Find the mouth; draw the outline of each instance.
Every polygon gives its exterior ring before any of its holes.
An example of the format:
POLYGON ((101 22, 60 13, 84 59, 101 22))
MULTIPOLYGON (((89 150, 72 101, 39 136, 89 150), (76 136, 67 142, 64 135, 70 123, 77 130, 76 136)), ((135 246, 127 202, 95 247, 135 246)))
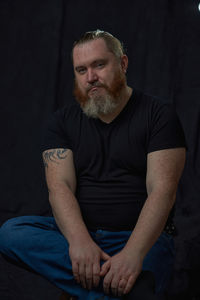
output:
POLYGON ((90 88, 88 92, 88 94, 97 92, 98 91, 100 87, 95 86, 91 88, 90 88))
POLYGON ((93 87, 88 91, 91 92, 98 90, 99 87, 93 87))
POLYGON ((102 85, 98 85, 100 86, 94 86, 90 88, 88 92, 94 92, 102 88, 106 88, 102 85))

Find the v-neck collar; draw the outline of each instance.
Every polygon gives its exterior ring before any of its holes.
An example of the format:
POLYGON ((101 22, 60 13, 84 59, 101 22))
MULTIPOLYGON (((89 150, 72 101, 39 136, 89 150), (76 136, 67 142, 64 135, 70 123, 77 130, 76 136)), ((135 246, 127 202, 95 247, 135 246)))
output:
POLYGON ((119 113, 111 122, 107 123, 101 120, 100 118, 96 119, 96 123, 97 121, 99 124, 103 124, 101 125, 105 127, 109 127, 111 126, 115 123, 120 119, 121 119, 126 112, 129 108, 131 105, 131 104, 134 100, 134 94, 135 96, 134 90, 133 90, 131 95, 129 99, 126 104, 119 113))

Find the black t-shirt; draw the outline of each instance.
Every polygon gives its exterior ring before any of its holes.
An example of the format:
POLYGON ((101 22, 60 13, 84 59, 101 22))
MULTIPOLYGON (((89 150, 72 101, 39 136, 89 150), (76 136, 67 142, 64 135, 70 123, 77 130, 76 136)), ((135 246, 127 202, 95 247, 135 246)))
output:
POLYGON ((88 118, 82 111, 78 104, 67 106, 60 110, 54 113, 48 124, 42 147, 42 151, 55 148, 70 148, 73 152, 74 162, 77 179, 77 187, 76 196, 80 206, 84 221, 89 228, 94 229, 101 228, 113 230, 129 230, 133 229, 136 223, 140 212, 147 197, 146 182, 147 160, 147 154, 157 150, 180 147, 185 147, 185 143, 184 134, 177 116, 172 106, 168 104, 163 104, 157 99, 134 90, 132 95, 127 104, 117 117, 109 124, 103 122, 99 119, 88 118))

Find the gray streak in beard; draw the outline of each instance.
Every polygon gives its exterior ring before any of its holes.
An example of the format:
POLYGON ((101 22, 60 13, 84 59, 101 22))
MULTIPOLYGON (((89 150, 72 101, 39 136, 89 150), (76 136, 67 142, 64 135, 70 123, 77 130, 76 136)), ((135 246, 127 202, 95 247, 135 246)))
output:
POLYGON ((103 114, 105 115, 109 113, 112 113, 117 106, 119 104, 113 100, 111 96, 107 95, 106 97, 101 97, 89 98, 87 102, 82 107, 83 112, 89 117, 96 118, 101 114, 103 114))

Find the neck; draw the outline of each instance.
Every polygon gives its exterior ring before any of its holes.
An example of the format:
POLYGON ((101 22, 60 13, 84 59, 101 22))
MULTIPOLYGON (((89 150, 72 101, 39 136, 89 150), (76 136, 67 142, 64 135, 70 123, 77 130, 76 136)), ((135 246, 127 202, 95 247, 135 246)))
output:
POLYGON ((124 90, 122 91, 119 102, 115 110, 111 113, 104 115, 106 114, 100 114, 99 117, 100 120, 106 123, 111 123, 120 113, 126 105, 130 98, 132 94, 132 88, 126 86, 124 90))

